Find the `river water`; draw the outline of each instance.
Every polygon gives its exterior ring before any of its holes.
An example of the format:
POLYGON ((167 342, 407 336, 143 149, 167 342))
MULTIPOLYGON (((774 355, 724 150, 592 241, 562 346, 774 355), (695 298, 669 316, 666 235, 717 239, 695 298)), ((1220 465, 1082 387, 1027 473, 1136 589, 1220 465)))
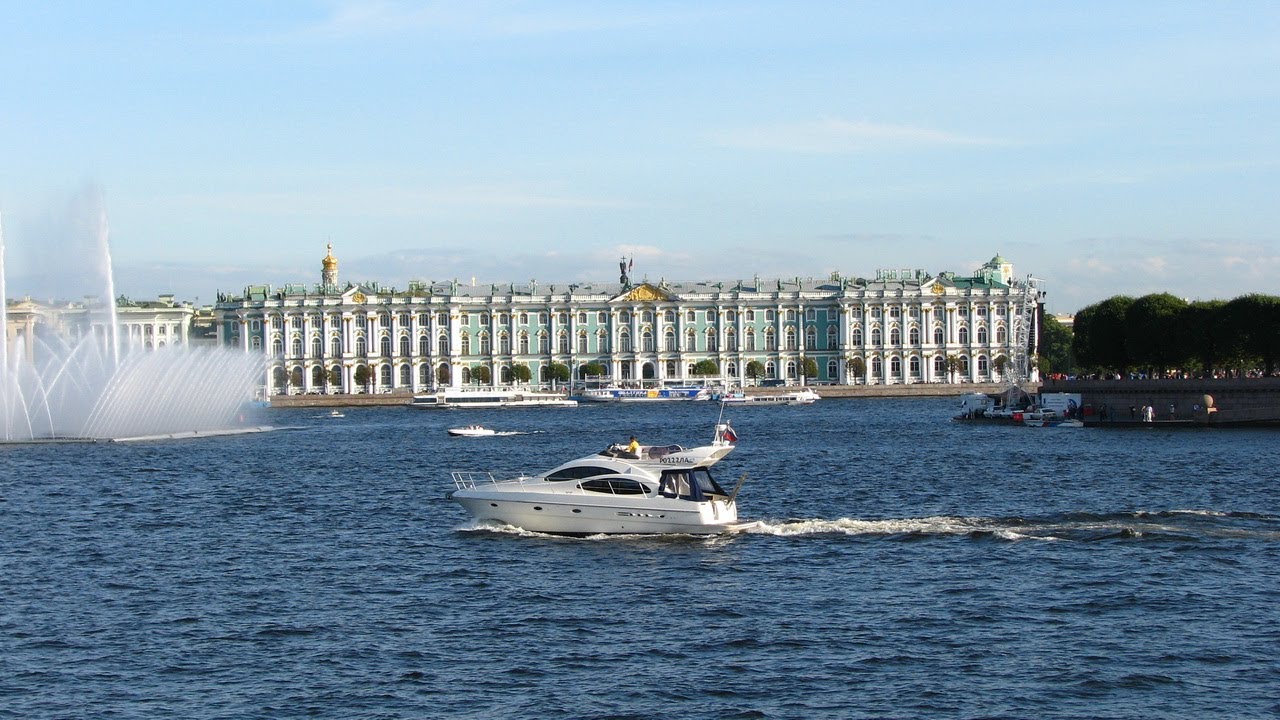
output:
POLYGON ((716 470, 723 485, 749 475, 739 498, 741 517, 764 521, 759 530, 729 537, 559 538, 477 527, 446 496, 450 470, 537 471, 635 434, 645 443, 701 444, 709 440, 719 407, 707 402, 514 411, 423 411, 406 408, 351 409, 335 420, 316 410, 268 410, 274 433, 177 441, 0 447, 0 718, 1244 718, 1280 717, 1280 438, 1274 430, 1042 429, 952 424, 952 399, 847 399, 796 408, 739 408, 730 412, 740 445, 716 470), (473 422, 529 434, 495 438, 449 438, 444 429, 473 422))

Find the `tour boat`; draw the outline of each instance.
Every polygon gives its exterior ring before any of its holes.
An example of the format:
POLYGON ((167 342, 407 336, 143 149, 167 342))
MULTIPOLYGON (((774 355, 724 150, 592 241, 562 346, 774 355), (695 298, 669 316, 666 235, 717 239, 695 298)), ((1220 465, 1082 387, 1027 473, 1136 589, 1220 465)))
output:
POLYGON ((746 477, 742 476, 732 491, 726 491, 711 475, 710 468, 734 450, 737 437, 728 423, 718 423, 711 444, 689 448, 678 445, 642 445, 635 454, 616 443, 597 453, 566 462, 542 473, 498 480, 490 472, 452 472, 455 489, 447 495, 478 520, 498 522, 533 532, 582 536, 600 534, 715 534, 738 531, 755 523, 738 523, 736 497, 746 477))
POLYGON ((800 390, 782 393, 754 394, 747 394, 742 391, 731 391, 720 398, 722 403, 734 405, 806 405, 811 404, 821 398, 817 392, 809 388, 804 388, 800 390))
POLYGON ((611 387, 591 388, 583 390, 580 397, 585 400, 595 402, 631 402, 664 401, 709 400, 711 396, 709 389, 703 386, 680 386, 641 388, 611 387))
POLYGON ((439 390, 434 393, 414 396, 411 406, 416 408, 433 409, 458 408, 538 407, 574 407, 579 403, 560 394, 541 391, 505 388, 487 388, 452 387, 439 390))
POLYGON ((1077 418, 1061 415, 1053 410, 1045 409, 1043 410, 1031 410, 1022 412, 1021 417, 1023 424, 1030 427, 1083 427, 1083 421, 1077 418))

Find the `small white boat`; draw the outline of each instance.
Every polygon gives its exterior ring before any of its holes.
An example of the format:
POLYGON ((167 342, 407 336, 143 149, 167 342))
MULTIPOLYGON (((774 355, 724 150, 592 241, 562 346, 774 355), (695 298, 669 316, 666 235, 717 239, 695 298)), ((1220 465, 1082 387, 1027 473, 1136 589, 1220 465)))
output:
POLYGON ((1053 410, 1039 410, 1022 412, 1022 421, 1024 425, 1031 427, 1083 427, 1083 422, 1079 419, 1060 415, 1053 410))
POLYGON ((465 437, 476 437, 493 436, 498 433, 491 429, 478 425, 470 425, 465 427, 451 428, 447 430, 448 434, 452 436, 465 437))
POLYGON ((343 412, 335 408, 336 409, 332 409, 328 415, 328 417, 333 418, 340 418, 345 417, 343 412))
POLYGON ((819 394, 810 388, 804 388, 800 390, 781 393, 747 394, 742 391, 732 391, 721 397, 721 403, 736 405, 809 405, 820 399, 819 394))
POLYGON ((727 423, 720 423, 710 444, 689 449, 679 445, 641 446, 635 454, 616 444, 587 456, 566 462, 542 473, 498 480, 486 472, 452 472, 455 489, 447 495, 480 521, 494 521, 536 532, 571 535, 688 533, 693 534, 715 534, 737 531, 756 523, 738 523, 736 497, 746 476, 742 476, 732 491, 727 491, 713 479, 709 469, 734 450, 736 437, 727 423))

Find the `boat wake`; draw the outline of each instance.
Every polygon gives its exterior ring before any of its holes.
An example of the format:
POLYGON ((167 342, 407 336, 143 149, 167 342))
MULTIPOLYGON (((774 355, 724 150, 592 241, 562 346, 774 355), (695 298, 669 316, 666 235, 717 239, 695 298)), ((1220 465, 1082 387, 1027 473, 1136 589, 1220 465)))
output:
MULTIPOLYGON (((1280 515, 1200 510, 1176 510, 1153 512, 1129 512, 1106 514, 1076 513, 1038 518, 1010 517, 998 518, 946 516, 892 519, 766 519, 744 522, 728 534, 716 536, 674 534, 660 537, 681 537, 705 541, 743 536, 771 536, 785 538, 839 536, 905 541, 952 537, 1011 542, 1179 541, 1183 542, 1234 539, 1280 542, 1280 515)), ((524 537, 560 537, 487 521, 460 526, 459 531, 507 534, 524 537)), ((653 539, 654 535, 591 535, 582 540, 653 539)))
POLYGON ((809 519, 761 520, 757 525, 743 529, 745 533, 783 537, 826 535, 860 536, 907 540, 937 537, 963 537, 1009 541, 1080 542, 1133 539, 1194 541, 1208 539, 1235 538, 1280 541, 1280 516, 1201 510, 1174 510, 1154 512, 1128 512, 1104 514, 1075 513, 1037 518, 1013 517, 997 518, 942 516, 896 519, 809 519))

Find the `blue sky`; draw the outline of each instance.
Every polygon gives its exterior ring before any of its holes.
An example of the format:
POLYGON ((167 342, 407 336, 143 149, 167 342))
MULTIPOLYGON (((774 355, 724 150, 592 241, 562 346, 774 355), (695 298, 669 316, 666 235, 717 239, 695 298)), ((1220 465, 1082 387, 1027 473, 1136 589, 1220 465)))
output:
POLYGON ((429 2, 0 2, 0 209, 8 255, 9 295, 52 293, 34 278, 67 261, 65 217, 88 186, 100 193, 109 219, 117 292, 140 298, 170 292, 202 302, 250 283, 317 282, 326 242, 333 242, 343 280, 375 280, 403 287, 409 279, 547 283, 616 279, 618 257, 635 257, 635 273, 653 280, 731 280, 757 276, 873 275, 879 268, 970 271, 998 252, 1044 282, 1050 311, 1069 312, 1111 295, 1168 291, 1193 300, 1275 292, 1280 260, 1280 4, 1272 2, 429 2))

